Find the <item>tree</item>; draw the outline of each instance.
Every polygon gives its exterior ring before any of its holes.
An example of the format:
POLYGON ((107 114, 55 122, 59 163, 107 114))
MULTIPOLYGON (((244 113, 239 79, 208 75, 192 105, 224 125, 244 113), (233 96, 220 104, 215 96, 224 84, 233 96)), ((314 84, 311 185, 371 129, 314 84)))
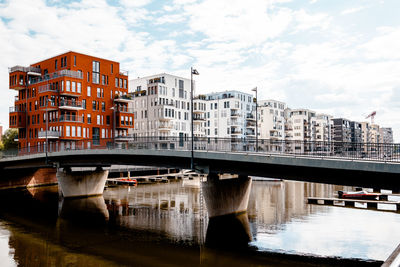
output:
POLYGON ((1 139, 2 143, 2 145, 1 149, 3 150, 7 150, 14 149, 18 148, 18 142, 14 140, 18 138, 18 130, 9 128, 10 129, 7 129, 1 139))

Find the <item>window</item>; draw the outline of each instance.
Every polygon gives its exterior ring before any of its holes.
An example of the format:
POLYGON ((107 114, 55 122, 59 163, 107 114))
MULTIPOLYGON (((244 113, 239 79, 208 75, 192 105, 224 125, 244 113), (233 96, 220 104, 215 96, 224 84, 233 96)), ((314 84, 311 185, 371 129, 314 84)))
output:
POLYGON ((91 88, 89 85, 87 88, 87 96, 90 97, 91 95, 91 88))
POLYGON ((110 125, 110 117, 108 114, 106 117, 106 124, 109 125, 110 125))
POLYGON ((72 84, 71 88, 72 86, 72 90, 70 91, 75 92, 76 92, 76 82, 72 81, 71 85, 72 84))
POLYGON ((124 86, 125 90, 127 87, 127 80, 125 79, 123 80, 124 86))
POLYGON ((67 80, 66 83, 66 91, 70 91, 70 81, 67 80))
POLYGON ((119 80, 119 87, 122 88, 123 86, 123 80, 121 77, 119 80))
POLYGON ((94 61, 92 63, 92 72, 93 70, 92 77, 92 82, 98 84, 99 84, 100 80, 100 62, 94 61))
POLYGON ((81 137, 81 128, 79 125, 77 128, 77 135, 76 133, 77 137, 81 137))
POLYGON ((76 56, 74 56, 74 66, 76 66, 76 56))
POLYGON ((101 98, 99 97, 101 97, 101 92, 100 88, 97 88, 97 97, 101 98))
POLYGON ((93 100, 92 103, 92 110, 94 110, 95 112, 96 108, 96 101, 93 100))
POLYGON ((111 64, 111 73, 113 73, 113 64, 111 64))
POLYGON ((71 136, 70 135, 70 126, 66 126, 66 128, 65 132, 67 137, 71 136))
POLYGON ((71 128, 71 136, 73 137, 77 136, 75 135, 76 133, 76 128, 77 127, 73 126, 71 128))
POLYGON ((101 129, 101 138, 105 138, 105 129, 103 129, 105 128, 101 129))
POLYGON ((115 87, 118 87, 118 78, 115 78, 115 87))
POLYGON ((83 99, 82 102, 82 108, 85 109, 86 109, 86 99, 83 99))
POLYGON ((57 66, 58 60, 56 58, 55 63, 55 68, 57 71, 57 66))
MULTIPOLYGON (((91 121, 91 114, 87 114, 87 123, 89 123, 90 125, 91 121)), ((88 136, 89 138, 89 135, 88 136)))
POLYGON ((102 85, 105 85, 105 75, 102 75, 102 85))
POLYGON ((97 115, 97 124, 100 125, 101 123, 100 115, 97 115))
POLYGON ((105 102, 102 102, 102 111, 105 112, 105 102))
POLYGON ((77 92, 80 93, 81 93, 81 84, 79 81, 77 84, 77 92))

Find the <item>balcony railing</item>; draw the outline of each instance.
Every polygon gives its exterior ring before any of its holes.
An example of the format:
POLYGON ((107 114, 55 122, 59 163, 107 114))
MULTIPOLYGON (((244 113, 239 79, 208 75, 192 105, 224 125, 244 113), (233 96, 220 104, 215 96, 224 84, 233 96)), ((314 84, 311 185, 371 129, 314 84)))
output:
POLYGON ((34 78, 30 80, 30 84, 34 84, 54 79, 61 77, 68 77, 81 79, 83 78, 83 74, 81 72, 69 70, 62 70, 49 74, 44 75, 40 77, 34 78))
POLYGON ((41 69, 39 68, 29 66, 29 67, 18 66, 14 66, 14 67, 9 68, 9 73, 16 72, 16 71, 27 72, 41 73, 41 69))
MULTIPOLYGON (((59 138, 60 136, 60 132, 58 131, 47 131, 47 138, 59 138)), ((46 138, 46 131, 39 131, 38 134, 38 138, 46 138)))
POLYGON ((59 107, 65 107, 78 108, 82 108, 82 103, 80 101, 66 100, 61 100, 59 103, 59 107))
POLYGON ((19 108, 18 106, 12 106, 14 107, 9 107, 9 113, 20 112, 24 112, 27 111, 23 108, 19 108))
POLYGON ((60 115, 59 120, 59 122, 75 122, 82 123, 83 121, 82 117, 81 116, 71 115, 60 115))
POLYGON ((129 108, 124 106, 120 106, 116 108, 117 113, 118 112, 131 113, 135 112, 134 111, 134 110, 133 108, 129 108))
POLYGON ((46 85, 42 85, 38 87, 38 93, 51 92, 59 92, 59 90, 55 88, 54 88, 49 84, 44 84, 46 85))

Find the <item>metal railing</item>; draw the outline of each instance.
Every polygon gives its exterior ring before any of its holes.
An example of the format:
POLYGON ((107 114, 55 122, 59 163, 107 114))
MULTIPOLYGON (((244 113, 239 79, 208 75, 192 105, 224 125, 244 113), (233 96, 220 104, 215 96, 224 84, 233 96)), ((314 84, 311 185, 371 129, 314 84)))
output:
POLYGON ((62 70, 52 73, 43 75, 43 76, 31 79, 29 83, 32 84, 40 83, 41 82, 50 80, 55 79, 61 77, 68 77, 81 79, 83 78, 83 74, 81 72, 70 70, 68 70, 64 69, 66 70, 62 70))
MULTIPOLYGON (((256 152, 256 142, 255 138, 226 138, 194 137, 194 150, 197 151, 235 153, 253 153, 261 155, 277 155, 297 157, 324 158, 350 160, 377 161, 384 162, 395 162, 400 163, 400 144, 388 143, 361 143, 335 142, 326 142, 306 141, 262 139, 258 139, 258 152, 256 152)), ((113 138, 103 139, 89 139, 71 140, 71 147, 61 146, 61 143, 54 144, 49 151, 100 149, 139 149, 162 150, 166 149, 173 150, 180 150, 191 151, 191 138, 179 137, 166 137, 162 136, 154 137, 119 136, 114 139, 113 138)), ((10 151, 3 151, 3 157, 39 153, 43 153, 45 148, 41 147, 31 147, 10 151)), ((59 132, 48 131, 48 137, 59 137, 59 132)), ((39 133, 39 137, 43 138, 45 135, 45 131, 39 133)))
POLYGON ((17 71, 26 72, 30 72, 41 73, 41 69, 40 68, 32 67, 31 66, 27 67, 16 65, 18 66, 16 66, 9 68, 9 73, 15 72, 17 71))

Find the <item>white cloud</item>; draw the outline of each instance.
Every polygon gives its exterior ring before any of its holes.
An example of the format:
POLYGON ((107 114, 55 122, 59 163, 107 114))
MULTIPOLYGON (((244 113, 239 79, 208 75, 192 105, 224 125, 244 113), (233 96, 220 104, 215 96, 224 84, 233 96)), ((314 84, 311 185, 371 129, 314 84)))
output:
POLYGON ((346 15, 356 13, 369 7, 365 6, 361 6, 359 7, 349 8, 342 11, 341 13, 342 15, 346 15))

